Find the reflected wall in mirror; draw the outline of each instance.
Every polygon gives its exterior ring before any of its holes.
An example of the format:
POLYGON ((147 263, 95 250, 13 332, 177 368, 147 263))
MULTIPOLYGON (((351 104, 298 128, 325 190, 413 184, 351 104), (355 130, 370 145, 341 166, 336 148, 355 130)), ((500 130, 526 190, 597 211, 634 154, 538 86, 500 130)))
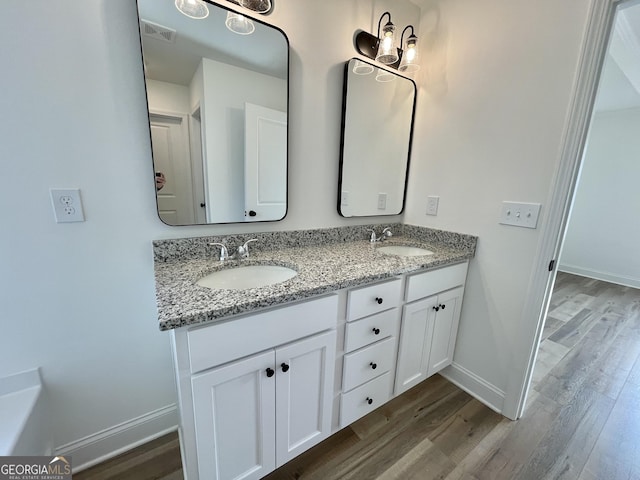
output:
POLYGON ((203 19, 191 19, 177 10, 174 0, 138 0, 138 9, 156 184, 158 213, 163 222, 172 225, 180 225, 281 220, 287 213, 287 140, 289 43, 281 30, 246 16, 240 20, 249 23, 250 34, 236 34, 225 26, 228 18, 238 21, 238 13, 208 2, 209 15, 203 19))
POLYGON ((395 215, 403 211, 412 137, 416 92, 416 86, 412 80, 355 58, 346 63, 342 127, 342 145, 339 187, 338 210, 343 217, 362 216, 395 215))

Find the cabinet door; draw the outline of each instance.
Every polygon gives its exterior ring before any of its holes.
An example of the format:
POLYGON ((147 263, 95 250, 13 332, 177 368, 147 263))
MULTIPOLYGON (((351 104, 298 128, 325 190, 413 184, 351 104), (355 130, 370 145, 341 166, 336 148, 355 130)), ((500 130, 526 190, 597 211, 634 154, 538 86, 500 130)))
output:
POLYGON ((192 377, 192 383, 199 478, 209 480, 248 479, 258 479, 275 469, 275 450, 273 440, 275 436, 275 375, 268 376, 267 369, 274 367, 274 351, 272 350, 192 377))
POLYGON ((435 314, 434 308, 437 304, 437 298, 433 296, 404 306, 399 343, 395 388, 395 395, 402 393, 427 378, 427 370, 432 339, 435 314))
POLYGON ((276 416, 277 420, 276 437, 276 463, 280 466, 330 435, 332 413, 336 334, 335 330, 276 349, 276 416))
POLYGON ((452 363, 459 322, 461 305, 463 293, 463 288, 461 287, 440 294, 437 299, 439 308, 435 317, 427 377, 437 372, 452 363))

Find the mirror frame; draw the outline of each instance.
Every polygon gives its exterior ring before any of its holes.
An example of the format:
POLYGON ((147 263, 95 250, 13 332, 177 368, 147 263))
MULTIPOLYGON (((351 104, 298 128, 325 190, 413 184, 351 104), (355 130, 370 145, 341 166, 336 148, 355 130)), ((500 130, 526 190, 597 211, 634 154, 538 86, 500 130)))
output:
MULTIPOLYGON (((235 225, 277 222, 285 219, 289 211, 289 186, 290 154, 289 150, 290 124, 290 113, 291 109, 290 102, 291 56, 291 45, 288 37, 286 33, 282 28, 268 23, 255 17, 259 13, 248 11, 251 13, 239 12, 252 21, 277 31, 281 34, 286 44, 286 60, 287 70, 286 103, 287 125, 285 172, 286 189, 285 196, 285 210, 282 218, 267 220, 257 220, 249 222, 216 222, 173 224, 167 223, 161 218, 155 180, 156 175, 155 162, 153 155, 151 123, 151 118, 152 114, 150 110, 147 82, 147 79, 144 68, 141 69, 145 95, 145 101, 147 117, 147 126, 149 134, 149 140, 150 154, 152 162, 152 177, 155 195, 156 214, 159 220, 165 225, 172 227, 183 227, 237 224, 235 225)), ((141 21, 139 0, 136 0, 136 15, 137 19, 140 53, 140 64, 144 67, 144 53, 142 40, 141 21)), ((232 12, 237 13, 238 11, 211 0, 204 0, 207 4, 232 12)), ((272 6, 270 11, 260 14, 265 16, 271 14, 274 8, 275 2, 272 0, 272 6)), ((234 0, 228 0, 233 4, 239 6, 239 3, 234 0)))
POLYGON ((413 141, 413 136, 415 121, 415 117, 417 98, 417 88, 416 84, 412 79, 399 74, 397 71, 387 69, 378 64, 374 64, 367 61, 362 58, 354 57, 346 61, 344 69, 343 94, 341 128, 340 151, 339 170, 337 204, 338 213, 345 218, 363 218, 372 217, 401 215, 404 211, 406 203, 407 189, 413 141), (344 159, 345 131, 347 106, 348 78, 350 70, 350 63, 353 59, 371 66, 376 69, 383 70, 399 77, 412 83, 414 96, 412 105, 406 163, 406 169, 404 181, 402 200, 402 206, 399 213, 367 215, 353 215, 349 216, 343 215, 341 209, 344 159))

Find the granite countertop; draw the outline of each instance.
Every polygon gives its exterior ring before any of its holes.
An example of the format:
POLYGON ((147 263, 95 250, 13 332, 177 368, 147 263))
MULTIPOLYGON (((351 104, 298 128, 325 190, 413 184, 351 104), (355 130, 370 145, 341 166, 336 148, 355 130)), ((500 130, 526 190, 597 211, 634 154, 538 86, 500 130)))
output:
MULTIPOLYGON (((250 257, 241 261, 241 265, 272 264, 294 268, 298 273, 294 278, 278 284, 247 290, 224 290, 201 287, 194 282, 214 271, 239 265, 237 260, 218 261, 218 249, 207 245, 212 241, 222 241, 229 246, 243 244, 241 240, 216 237, 203 237, 196 239, 154 241, 156 291, 160 331, 218 320, 229 316, 299 300, 349 287, 356 287, 401 274, 434 268, 463 261, 475 255, 476 237, 397 224, 391 228, 401 234, 386 241, 373 244, 366 240, 353 240, 347 228, 245 235, 262 240, 260 247, 251 249, 250 257), (433 255, 409 257, 383 254, 377 251, 377 246, 394 244, 415 246, 434 251, 433 255), (297 246, 284 245, 279 240, 285 240, 297 246), (336 239, 334 230, 341 230, 336 239), (273 240, 266 244, 263 240, 273 240), (327 239, 327 231, 331 238, 327 239)), ((362 238, 367 226, 352 228, 355 238, 362 238)))

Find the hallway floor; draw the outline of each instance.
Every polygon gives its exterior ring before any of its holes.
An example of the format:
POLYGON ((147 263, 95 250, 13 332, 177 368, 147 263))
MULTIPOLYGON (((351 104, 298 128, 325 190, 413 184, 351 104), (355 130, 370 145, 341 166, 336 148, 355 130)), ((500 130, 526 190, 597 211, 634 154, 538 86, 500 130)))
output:
MULTIPOLYGON (((497 414, 442 378, 436 375, 363 418, 269 475, 267 480, 388 480, 392 479, 501 480, 573 479, 578 480, 640 480, 640 291, 559 272, 540 349, 527 409, 522 419, 515 423, 497 414)), ((103 464, 74 476, 74 480, 180 480, 182 476, 176 435, 172 434, 103 464)))

